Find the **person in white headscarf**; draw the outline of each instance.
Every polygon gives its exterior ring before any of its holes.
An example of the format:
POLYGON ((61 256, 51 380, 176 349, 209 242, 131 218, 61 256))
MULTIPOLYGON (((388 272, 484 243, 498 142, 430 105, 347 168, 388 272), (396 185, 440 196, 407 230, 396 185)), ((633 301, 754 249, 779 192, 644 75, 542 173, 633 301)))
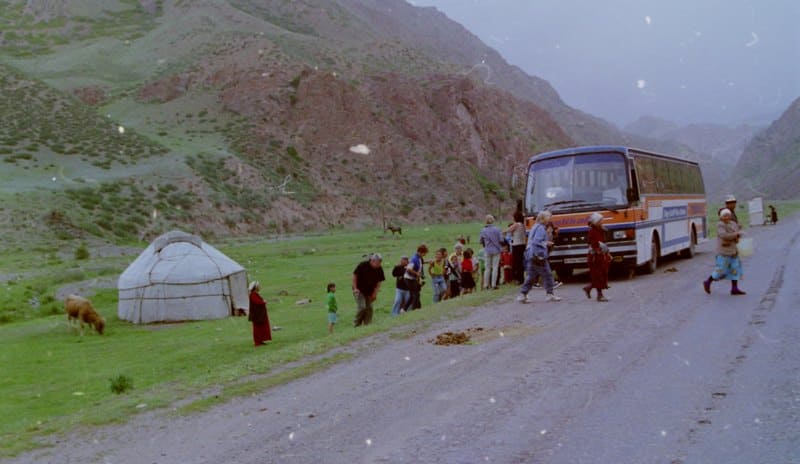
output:
POLYGON ((587 239, 589 247, 587 258, 587 263, 589 267, 591 282, 583 288, 587 298, 591 299, 591 291, 593 288, 597 290, 597 301, 604 302, 609 300, 603 295, 603 290, 608 289, 608 274, 611 257, 608 247, 605 242, 605 229, 602 225, 603 216, 599 213, 593 212, 588 221, 589 229, 587 239))
POLYGON ((715 268, 709 277, 703 281, 703 286, 706 293, 711 293, 711 285, 713 281, 725 279, 731 280, 731 295, 744 295, 747 293, 738 288, 738 281, 742 276, 743 270, 737 247, 741 233, 738 225, 733 219, 732 211, 724 207, 720 212, 720 220, 717 226, 717 253, 715 261, 715 268))

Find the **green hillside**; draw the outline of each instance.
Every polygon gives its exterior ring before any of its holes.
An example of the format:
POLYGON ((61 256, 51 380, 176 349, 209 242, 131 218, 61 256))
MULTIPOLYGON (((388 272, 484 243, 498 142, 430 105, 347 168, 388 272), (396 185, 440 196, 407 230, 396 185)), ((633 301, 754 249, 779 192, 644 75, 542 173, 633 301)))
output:
POLYGON ((12 237, 21 232, 20 240, 146 240, 175 227, 210 236, 269 234, 354 226, 381 226, 384 222, 407 223, 473 220, 490 211, 505 216, 520 195, 521 184, 512 182, 532 153, 573 143, 556 122, 540 107, 462 72, 461 66, 435 56, 434 50, 452 50, 459 45, 435 31, 444 26, 462 31, 442 16, 420 17, 416 9, 404 4, 390 16, 368 3, 356 1, 198 1, 0 0, 0 67, 3 97, 0 121, 0 155, 4 164, 0 193, 11 205, 1 211, 12 237), (371 147, 367 157, 349 150, 358 144, 371 147))

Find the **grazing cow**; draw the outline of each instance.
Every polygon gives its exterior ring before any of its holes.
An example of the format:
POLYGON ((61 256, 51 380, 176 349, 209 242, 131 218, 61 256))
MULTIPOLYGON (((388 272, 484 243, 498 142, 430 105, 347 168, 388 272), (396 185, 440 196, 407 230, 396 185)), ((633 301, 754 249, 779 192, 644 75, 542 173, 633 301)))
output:
POLYGON ((395 226, 389 225, 391 226, 387 226, 386 229, 387 230, 392 232, 392 233, 394 237, 395 233, 402 235, 402 228, 399 226, 395 226))
POLYGON ((89 300, 85 298, 75 295, 69 295, 65 300, 65 310, 70 326, 74 327, 76 322, 80 324, 81 335, 83 335, 84 324, 88 325, 96 330, 99 334, 103 334, 105 324, 105 320, 97 312, 89 300))

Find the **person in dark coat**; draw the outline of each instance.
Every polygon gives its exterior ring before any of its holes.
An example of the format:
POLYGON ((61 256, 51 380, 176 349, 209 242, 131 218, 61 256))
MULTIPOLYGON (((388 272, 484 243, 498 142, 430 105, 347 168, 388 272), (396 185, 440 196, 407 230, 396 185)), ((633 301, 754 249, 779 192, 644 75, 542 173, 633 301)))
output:
POLYGON ((608 274, 611 257, 605 242, 605 230, 601 223, 604 217, 599 213, 595 212, 590 216, 589 223, 588 242, 589 248, 587 258, 591 281, 587 286, 583 287, 586 296, 591 299, 591 289, 597 289, 597 301, 604 302, 609 300, 603 295, 603 290, 608 289, 608 274))
POLYGON ((382 257, 379 253, 374 253, 369 256, 369 259, 361 262, 355 269, 353 273, 352 289, 357 305, 357 313, 354 322, 355 327, 363 325, 367 325, 371 323, 373 312, 372 304, 376 300, 381 284, 386 279, 382 267, 382 257))
POLYGON ((249 286, 249 311, 248 320, 252 322, 254 346, 264 345, 266 341, 271 341, 271 332, 266 303, 259 293, 260 285, 259 281, 252 281, 249 286))
POLYGON ((778 221, 778 215, 776 210, 774 206, 773 205, 769 205, 770 213, 770 220, 772 224, 776 224, 778 221))

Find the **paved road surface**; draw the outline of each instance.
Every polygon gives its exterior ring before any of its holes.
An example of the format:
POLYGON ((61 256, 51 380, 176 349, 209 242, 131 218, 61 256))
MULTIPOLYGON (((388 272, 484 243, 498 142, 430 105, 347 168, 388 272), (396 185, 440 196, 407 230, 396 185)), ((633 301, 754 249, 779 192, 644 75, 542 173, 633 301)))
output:
POLYGON ((749 230, 756 240, 756 255, 745 259, 744 297, 732 297, 727 283, 715 283, 712 295, 703 293, 700 282, 711 271, 714 243, 705 243, 694 259, 665 262, 654 275, 614 281, 606 304, 587 300, 576 283, 561 288, 562 303, 544 303, 543 294, 531 294, 540 300, 523 306, 507 295, 496 304, 474 310, 466 317, 405 340, 376 337, 356 359, 305 379, 227 404, 204 414, 181 418, 166 414, 145 414, 125 425, 108 428, 58 443, 55 448, 24 455, 11 462, 96 463, 484 463, 727 463, 800 464, 800 271, 800 217, 793 217, 774 226, 749 230), (429 343, 439 332, 483 328, 472 345, 438 346, 429 343))

